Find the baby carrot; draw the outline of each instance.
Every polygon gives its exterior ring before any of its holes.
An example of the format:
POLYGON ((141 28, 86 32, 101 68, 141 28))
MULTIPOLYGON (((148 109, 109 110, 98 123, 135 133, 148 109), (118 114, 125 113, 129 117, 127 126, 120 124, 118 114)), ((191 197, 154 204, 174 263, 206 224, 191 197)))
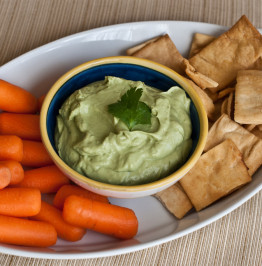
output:
POLYGON ((59 237, 66 240, 71 241, 77 241, 81 239, 84 235, 86 231, 84 228, 83 228, 68 224, 69 223, 65 222, 62 216, 62 211, 59 210, 55 207, 43 201, 42 201, 41 205, 41 209, 39 213, 36 215, 32 217, 30 217, 30 219, 47 222, 53 225, 55 228, 59 237))
POLYGON ((24 170, 22 166, 18 161, 11 160, 8 160, 4 161, 0 161, 0 166, 2 165, 8 167, 11 173, 11 176, 10 185, 13 185, 18 183, 22 181, 24 177, 24 170))
POLYGON ((23 157, 21 163, 23 166, 36 167, 41 167, 53 164, 53 162, 51 158, 45 148, 42 142, 26 140, 23 140, 23 157))
POLYGON ((23 154, 23 144, 21 138, 11 135, 0 135, 0 160, 15 160, 20 162, 22 160, 23 154))
POLYGON ((6 188, 2 190, 0 190, 0 214, 9 216, 22 217, 32 216, 37 214, 40 210, 41 206, 41 194, 39 190, 38 189, 28 188, 6 188))
POLYGON ((3 80, 0 80, 0 109, 4 110, 5 111, 19 113, 35 113, 37 110, 37 98, 29 92, 15 85, 3 80))
POLYGON ((24 114, 4 113, 4 112, 0 114, 0 134, 5 135, 15 135, 23 139, 34 140, 41 140, 40 128, 39 119, 39 115, 35 114, 24 114))
POLYGON ((109 202, 107 197, 94 193, 78 186, 74 185, 64 185, 58 190, 55 196, 53 201, 53 205, 57 207, 58 209, 62 210, 63 208, 64 202, 67 197, 71 195, 76 195, 88 198, 99 201, 107 203, 109 202))
POLYGON ((24 178, 19 184, 12 186, 15 187, 28 187, 40 189, 41 193, 53 193, 57 192, 60 187, 66 184, 69 184, 70 182, 68 178, 54 165, 49 165, 51 166, 47 166, 29 170, 25 170, 24 174, 24 178))
POLYGON ((46 94, 43 95, 38 98, 38 111, 40 111, 44 100, 46 95, 46 94))
POLYGON ((64 220, 71 224, 113 236, 122 239, 129 239, 135 236, 137 232, 138 228, 138 222, 137 218, 135 214, 131 209, 97 201, 72 195, 67 197, 64 204, 63 212, 63 216, 64 220))
MULTIPOLYGON (((0 189, 3 189, 4 188, 9 185, 11 178, 11 173, 8 167, 4 166, 5 165, 0 165, 0 189)), ((1 190, 0 191, 1 193, 1 190)))
POLYGON ((0 215, 0 242, 2 243, 20 245, 25 246, 42 247, 46 247, 51 246, 55 244, 57 240, 57 233, 54 227, 50 224, 45 222, 28 220, 28 219, 0 215))

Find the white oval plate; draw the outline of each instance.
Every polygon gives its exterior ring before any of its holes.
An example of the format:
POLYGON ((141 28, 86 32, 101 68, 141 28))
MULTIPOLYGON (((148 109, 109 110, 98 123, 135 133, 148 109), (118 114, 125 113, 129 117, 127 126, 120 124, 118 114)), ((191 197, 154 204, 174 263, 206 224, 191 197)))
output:
MULTIPOLYGON (((123 55, 126 49, 158 35, 168 33, 183 56, 187 56, 194 32, 218 35, 225 31, 225 27, 203 23, 168 21, 155 21, 153 22, 139 22, 109 26, 83 32, 69 36, 53 42, 31 51, 11 61, 0 68, 0 78, 8 81, 24 88, 39 96, 46 92, 57 79, 68 70, 84 62, 97 58, 116 55, 123 55)), ((139 230, 137 235, 133 240, 122 241, 90 231, 85 236, 80 242, 67 242, 59 239, 54 247, 41 249, 0 244, 0 252, 14 255, 38 258, 57 259, 70 259, 91 258, 117 255, 140 250, 170 241, 201 228, 234 210, 262 189, 262 168, 255 175, 252 182, 246 186, 198 213, 193 211, 181 220, 177 220, 162 206, 158 200, 151 196, 137 199, 109 199, 112 203, 134 209, 139 221, 139 230)))

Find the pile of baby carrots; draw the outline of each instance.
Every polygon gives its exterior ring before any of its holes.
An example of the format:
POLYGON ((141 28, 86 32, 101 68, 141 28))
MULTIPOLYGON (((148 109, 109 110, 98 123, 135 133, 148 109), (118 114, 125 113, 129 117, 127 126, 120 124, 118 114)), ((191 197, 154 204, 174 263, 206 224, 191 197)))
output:
POLYGON ((83 238, 87 230, 93 230, 105 234, 111 235, 120 239, 130 239, 136 235, 138 228, 138 221, 134 212, 130 209, 110 204, 107 197, 96 194, 71 183, 69 179, 55 166, 41 141, 39 118, 39 114, 44 97, 37 98, 29 92, 4 80, 0 80, 0 122, 0 242, 3 243, 27 246, 46 247, 54 245, 58 237, 68 241, 77 241, 83 238), (45 202, 42 196, 47 193, 54 195, 52 203, 45 202))

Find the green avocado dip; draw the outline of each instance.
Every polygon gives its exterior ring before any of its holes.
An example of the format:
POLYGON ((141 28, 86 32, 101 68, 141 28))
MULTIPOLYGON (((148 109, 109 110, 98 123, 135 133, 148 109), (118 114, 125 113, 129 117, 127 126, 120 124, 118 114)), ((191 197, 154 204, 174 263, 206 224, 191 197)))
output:
POLYGON ((63 104, 59 111, 55 133, 55 143, 60 157, 71 167, 81 174, 95 180, 107 183, 121 185, 135 185, 151 182, 167 176, 184 163, 192 147, 191 133, 192 129, 190 117, 190 100, 182 89, 176 86, 171 88, 166 92, 150 87, 139 81, 134 81, 108 76, 105 80, 96 82, 74 92, 63 104), (108 106, 118 102, 124 94, 128 92, 132 88, 138 88, 142 89, 141 101, 151 109, 151 124, 138 124, 131 130, 118 118, 112 115, 108 110, 108 106))

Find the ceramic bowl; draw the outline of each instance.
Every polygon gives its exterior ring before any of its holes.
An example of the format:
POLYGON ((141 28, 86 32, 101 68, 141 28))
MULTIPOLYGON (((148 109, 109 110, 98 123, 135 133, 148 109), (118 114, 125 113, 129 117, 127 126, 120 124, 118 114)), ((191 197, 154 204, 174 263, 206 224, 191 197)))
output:
POLYGON ((40 115, 40 125, 42 140, 47 150, 54 162, 64 174, 68 176, 73 182, 86 189, 102 195, 119 198, 133 198, 146 196, 154 194, 174 184, 192 168, 202 153, 206 140, 208 128, 207 116, 201 101, 197 94, 184 78, 169 68, 154 62, 147 60, 133 57, 123 56, 99 58, 82 64, 69 71, 56 81, 47 94, 43 103, 40 115), (173 86, 178 86, 184 89, 188 96, 191 100, 190 113, 192 125, 192 136, 193 144, 189 155, 185 163, 178 169, 170 175, 156 181, 147 184, 127 186, 123 185, 113 185, 93 180, 78 173, 65 163, 59 156, 56 149, 54 139, 54 134, 56 123, 56 117, 61 106, 66 99, 75 91, 95 81, 104 80, 104 76, 114 76, 137 81, 142 81, 147 85, 160 89, 164 91, 173 86))

